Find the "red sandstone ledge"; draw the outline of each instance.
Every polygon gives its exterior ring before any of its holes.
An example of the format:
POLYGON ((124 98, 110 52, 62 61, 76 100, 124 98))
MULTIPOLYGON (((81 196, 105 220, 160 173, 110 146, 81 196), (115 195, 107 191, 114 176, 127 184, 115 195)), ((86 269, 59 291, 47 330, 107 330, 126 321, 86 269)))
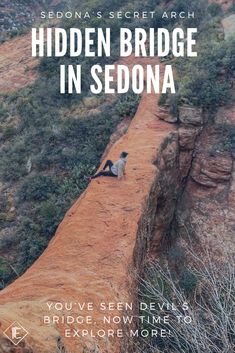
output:
MULTIPOLYGON (((144 206, 150 192, 151 187, 159 172, 157 167, 153 164, 164 141, 174 129, 173 125, 168 124, 156 117, 159 110, 156 96, 144 94, 135 117, 132 121, 128 131, 122 138, 113 145, 108 154, 107 158, 115 160, 121 151, 126 149, 129 153, 125 179, 121 181, 111 178, 100 178, 92 181, 86 190, 67 213, 47 249, 25 274, 0 293, 0 312, 1 330, 5 330, 10 323, 17 321, 30 332, 21 347, 22 352, 32 352, 25 347, 31 347, 34 353, 53 353, 64 345, 67 353, 98 352, 121 352, 123 343, 127 344, 125 338, 110 337, 102 338, 93 336, 64 338, 65 328, 92 330, 96 332, 101 329, 112 329, 116 330, 122 326, 114 324, 104 325, 102 318, 104 313, 111 316, 124 315, 125 310, 101 311, 99 303, 130 303, 135 301, 135 289, 131 274, 134 270, 133 256, 138 228, 144 206), (68 302, 93 303, 95 309, 90 312, 87 308, 73 309, 73 315, 91 315, 93 319, 93 324, 75 325, 68 325, 60 323, 53 326, 47 326, 43 324, 43 315, 49 315, 46 302, 68 302)), ((7 348, 9 344, 2 336, 0 343, 1 352, 8 352, 7 348)), ((65 309, 62 313, 54 310, 55 315, 67 313, 65 309)), ((147 63, 154 61, 149 58, 147 63)))

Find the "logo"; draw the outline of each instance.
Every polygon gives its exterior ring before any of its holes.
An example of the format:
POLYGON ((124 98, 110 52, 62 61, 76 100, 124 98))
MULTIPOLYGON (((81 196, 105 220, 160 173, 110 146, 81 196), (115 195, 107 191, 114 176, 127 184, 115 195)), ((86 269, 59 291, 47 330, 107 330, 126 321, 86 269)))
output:
POLYGON ((16 346, 25 338, 28 334, 27 330, 21 325, 17 322, 14 322, 3 332, 6 337, 16 346))

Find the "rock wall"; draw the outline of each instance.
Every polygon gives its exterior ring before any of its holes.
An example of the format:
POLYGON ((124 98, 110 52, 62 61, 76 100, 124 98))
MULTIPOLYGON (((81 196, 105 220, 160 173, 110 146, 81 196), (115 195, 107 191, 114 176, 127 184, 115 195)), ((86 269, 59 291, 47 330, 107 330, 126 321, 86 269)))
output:
MULTIPOLYGON (((235 150, 235 105, 233 99, 227 107, 221 107, 213 117, 213 114, 203 115, 202 112, 194 110, 191 115, 184 107, 180 109, 180 114, 179 119, 181 123, 187 123, 187 116, 190 117, 187 130, 179 128, 179 137, 182 180, 184 185, 177 204, 177 209, 175 215, 175 226, 178 237, 177 241, 188 250, 188 247, 193 247, 193 251, 202 252, 207 250, 209 255, 214 261, 221 262, 233 261, 235 253, 235 242, 234 238, 235 220, 234 208, 235 206, 235 174, 234 170, 235 150)), ((222 20, 222 24, 224 29, 225 38, 229 38, 233 32, 234 24, 234 15, 230 15, 222 20)), ((222 5, 225 12, 229 8, 234 5, 234 1, 216 1, 222 5)))
MULTIPOLYGON (((178 232, 192 246, 199 251, 207 249, 213 258, 218 261, 223 261, 225 256, 233 256, 235 252, 234 230, 235 222, 234 209, 235 203, 234 154, 235 118, 235 108, 233 103, 230 107, 224 108, 220 108, 214 118, 211 117, 205 121, 203 129, 198 133, 192 153, 191 165, 188 165, 188 176, 183 193, 177 208, 177 218, 179 227, 178 232)), ((182 140, 181 135, 181 129, 179 129, 180 141, 182 140)), ((188 164, 183 162, 183 165, 188 164)))

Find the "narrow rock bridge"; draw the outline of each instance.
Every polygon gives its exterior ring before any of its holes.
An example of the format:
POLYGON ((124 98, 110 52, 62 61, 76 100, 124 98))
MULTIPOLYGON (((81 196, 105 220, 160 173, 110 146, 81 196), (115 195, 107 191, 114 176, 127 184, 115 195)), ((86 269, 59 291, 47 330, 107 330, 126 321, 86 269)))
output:
MULTIPOLYGON (((160 120, 159 116, 167 114, 158 107, 156 95, 143 94, 138 110, 126 134, 111 147, 107 157, 114 160, 118 158, 120 151, 125 150, 129 152, 127 167, 127 175, 122 182, 112 178, 100 178, 92 181, 82 195, 67 213, 45 252, 22 276, 0 293, 0 353, 13 352, 55 353, 60 352, 72 353, 93 352, 126 352, 130 340, 126 334, 126 328, 114 323, 103 324, 103 316, 123 316, 127 313, 125 306, 117 308, 117 303, 133 303, 133 309, 129 314, 135 314, 136 288, 134 275, 140 266, 147 250, 147 239, 139 233, 144 226, 143 215, 152 212, 149 207, 149 199, 153 189, 156 191, 160 169, 155 162, 164 150, 174 164, 177 159, 177 134, 173 125, 160 120), (21 324, 29 333, 16 348, 2 333, 13 321, 21 324), (74 324, 70 325, 62 322, 62 315, 83 316, 92 316, 92 324, 74 324), (108 336, 104 338, 96 335, 99 330, 123 329, 124 338, 108 336), (49 311, 47 303, 59 303, 74 303, 72 310, 54 308, 49 311), (43 323, 43 316, 52 314, 60 317, 60 321, 50 326, 43 323), (88 329, 89 334, 84 337, 73 337, 74 330, 88 329), (102 311, 100 307, 101 302, 114 303, 115 309, 102 311), (95 306, 91 312, 87 307, 88 302, 95 306), (72 329, 66 333, 72 337, 65 337, 65 329, 72 329), (86 303, 84 308, 75 303, 86 303)), ((156 59, 138 59, 139 64, 156 64, 156 59)), ((133 65, 132 58, 128 58, 124 64, 133 65)), ((159 165, 164 165, 164 157, 159 165)))

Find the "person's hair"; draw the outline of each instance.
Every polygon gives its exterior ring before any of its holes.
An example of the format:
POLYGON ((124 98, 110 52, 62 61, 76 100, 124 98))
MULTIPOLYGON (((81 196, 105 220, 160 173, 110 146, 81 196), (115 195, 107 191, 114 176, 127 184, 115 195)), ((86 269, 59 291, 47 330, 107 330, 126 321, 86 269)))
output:
POLYGON ((126 158, 128 154, 128 153, 123 151, 122 153, 121 151, 120 158, 126 158))

